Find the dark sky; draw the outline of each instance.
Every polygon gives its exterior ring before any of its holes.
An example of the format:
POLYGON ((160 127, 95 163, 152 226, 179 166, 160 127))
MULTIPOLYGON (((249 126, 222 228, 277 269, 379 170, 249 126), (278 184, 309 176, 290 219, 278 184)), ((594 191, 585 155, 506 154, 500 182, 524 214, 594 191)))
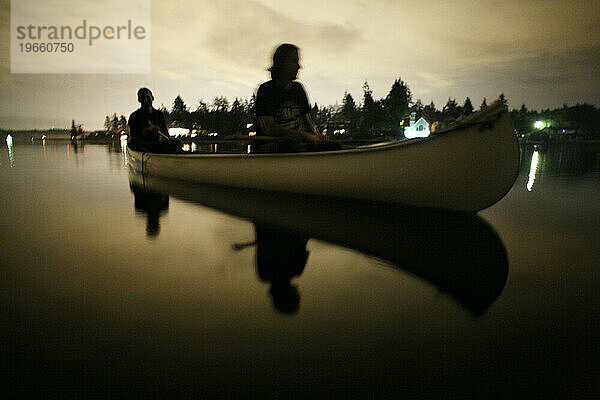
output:
MULTIPOLYGON (((138 106, 135 93, 140 86, 151 87, 156 97, 155 105, 170 107, 178 93, 193 110, 201 99, 210 104, 216 96, 249 98, 259 83, 268 79, 267 70, 274 47, 281 42, 295 43, 301 48, 302 68, 299 78, 306 88, 311 101, 323 105, 340 102, 346 90, 359 102, 362 97, 362 85, 367 79, 375 98, 385 97, 395 79, 402 78, 412 90, 413 100, 420 99, 427 104, 432 101, 440 109, 451 96, 461 104, 468 95, 477 108, 485 96, 489 103, 502 92, 513 109, 524 103, 531 109, 551 108, 587 102, 600 107, 600 1, 509 0, 395 1, 310 0, 294 2, 275 0, 239 1, 151 1, 151 74, 15 74, 10 72, 11 13, 8 0, 0 0, 0 128, 44 128, 69 125, 73 118, 89 129, 101 129, 105 115, 115 113, 127 115, 138 106)), ((61 18, 61 8, 49 1, 39 3, 40 12, 61 18)))

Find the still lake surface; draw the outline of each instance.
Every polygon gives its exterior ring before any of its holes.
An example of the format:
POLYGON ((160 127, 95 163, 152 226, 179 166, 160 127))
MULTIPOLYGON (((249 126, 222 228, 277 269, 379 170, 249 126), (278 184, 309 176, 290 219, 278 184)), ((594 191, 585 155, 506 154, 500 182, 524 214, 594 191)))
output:
POLYGON ((375 205, 329 204, 317 199, 291 199, 198 188, 168 187, 175 196, 150 198, 131 189, 127 165, 120 147, 49 142, 45 145, 16 143, 11 149, 0 143, 0 245, 3 399, 28 394, 110 398, 119 394, 131 397, 380 398, 508 398, 517 393, 532 398, 597 398, 600 388, 600 144, 522 147, 521 174, 504 200, 468 219, 375 205), (258 231, 267 244, 252 245, 258 231), (283 269, 291 278, 291 285, 278 275, 283 269), (286 207, 277 210, 276 202, 286 202, 286 207))

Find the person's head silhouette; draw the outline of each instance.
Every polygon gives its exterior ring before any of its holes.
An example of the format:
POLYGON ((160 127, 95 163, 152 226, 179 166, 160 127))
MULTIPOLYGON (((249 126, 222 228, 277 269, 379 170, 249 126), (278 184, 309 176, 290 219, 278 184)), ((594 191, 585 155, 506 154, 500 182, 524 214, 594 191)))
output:
POLYGON ((138 101, 144 109, 152 107, 152 103, 154 99, 152 92, 147 88, 143 87, 138 90, 137 95, 138 101))
POLYGON ((291 81, 296 80, 298 72, 300 68, 299 59, 299 51, 298 47, 292 44, 286 43, 277 47, 273 55, 273 64, 269 69, 274 80, 291 81))

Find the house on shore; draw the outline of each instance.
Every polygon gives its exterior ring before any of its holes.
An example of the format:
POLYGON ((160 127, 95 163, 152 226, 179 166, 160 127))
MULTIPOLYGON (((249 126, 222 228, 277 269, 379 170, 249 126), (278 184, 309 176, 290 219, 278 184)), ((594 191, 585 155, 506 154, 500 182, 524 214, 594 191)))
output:
POLYGON ((404 128, 404 136, 408 139, 429 137, 430 133, 430 124, 424 117, 420 117, 419 119, 415 121, 416 117, 416 113, 412 112, 410 116, 409 124, 410 125, 404 128))

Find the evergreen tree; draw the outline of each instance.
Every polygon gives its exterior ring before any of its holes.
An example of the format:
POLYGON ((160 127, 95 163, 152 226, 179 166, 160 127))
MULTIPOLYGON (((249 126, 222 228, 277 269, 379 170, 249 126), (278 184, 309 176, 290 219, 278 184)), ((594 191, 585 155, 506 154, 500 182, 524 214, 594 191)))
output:
POLYGON ((178 95, 173 102, 172 113, 176 115, 181 114, 188 112, 188 109, 180 95, 178 95))
POLYGON ((208 112, 208 106, 202 99, 198 99, 198 104, 195 110, 190 113, 190 122, 191 128, 202 132, 206 127, 206 123, 208 112))
POLYGON ((250 116, 251 120, 254 120, 256 111, 255 109, 255 105, 256 95, 257 94, 253 93, 250 99, 246 104, 246 114, 250 116))
POLYGON ((222 96, 217 96, 214 100, 211 106, 211 110, 213 111, 222 112, 227 112, 229 109, 229 103, 226 97, 222 96))
POLYGON ((413 105, 411 108, 413 112, 416 112, 417 116, 417 117, 421 116, 424 109, 421 99, 417 99, 417 100, 413 105))
POLYGON ((199 100, 198 105, 195 112, 201 114, 201 115, 205 115, 209 112, 208 109, 208 105, 203 100, 199 100))
POLYGON ((446 122, 449 122, 458 118, 458 117, 462 115, 462 108, 457 104, 455 99, 453 99, 449 98, 448 101, 442 110, 443 117, 446 122))
POLYGON ((106 133, 108 134, 111 128, 111 120, 109 116, 107 115, 105 118, 104 126, 105 130, 106 133))
POLYGON ((360 112, 353 98, 349 93, 345 92, 342 104, 341 113, 342 120, 347 133, 351 135, 356 133, 360 116, 360 112))
POLYGON ((384 121, 386 132, 393 134, 398 134, 400 127, 400 121, 409 113, 409 109, 412 98, 411 92, 405 82, 398 78, 395 81, 391 89, 386 98, 382 101, 385 121, 384 121))
POLYGON ((487 102, 485 97, 484 97, 482 102, 480 106, 480 110, 485 110, 483 109, 487 108, 487 102))
POLYGON ((422 112, 422 116, 431 124, 437 121, 441 120, 441 116, 438 110, 437 110, 433 101, 428 105, 423 107, 422 112))
POLYGON ((222 135, 229 134, 228 123, 228 115, 230 106, 228 99, 224 96, 217 96, 213 101, 210 108, 207 120, 207 129, 218 133, 222 135))
POLYGON ((467 116, 473 113, 474 109, 470 99, 467 95, 463 107, 463 115, 467 116))
POLYGON ((311 106, 309 113, 310 117, 317 127, 318 130, 319 125, 318 120, 319 112, 319 108, 317 103, 316 102, 312 108, 311 106))
POLYGON ((170 117, 170 121, 169 125, 179 127, 188 128, 188 129, 192 127, 191 115, 188 108, 185 104, 183 100, 179 94, 174 100, 170 117))
POLYGON ((333 114, 331 105, 326 107, 325 106, 320 108, 318 112, 318 116, 317 120, 319 121, 318 127, 320 132, 324 132, 322 131, 326 129, 329 134, 331 132, 330 128, 330 124, 333 118, 333 114))
POLYGON ((505 97, 504 93, 501 93, 498 99, 501 104, 506 108, 508 108, 508 102, 505 97))
POLYGON ((514 129, 520 134, 524 134, 530 131, 533 124, 532 118, 529 113, 524 103, 519 110, 511 110, 510 114, 514 129))
POLYGON ((129 132, 127 120, 125 116, 123 115, 121 115, 119 119, 118 128, 118 133, 121 134, 122 132, 127 133, 129 132))
POLYGON ((119 121, 118 117, 116 113, 114 113, 111 119, 111 121, 109 133, 110 135, 114 135, 118 133, 119 129, 119 121))
POLYGON ((372 92, 366 80, 363 86, 363 102, 359 124, 360 132, 361 135, 370 136, 375 136, 379 134, 378 129, 381 124, 383 112, 380 102, 375 102, 372 96, 372 92))
POLYGON ((246 117, 245 110, 244 106, 240 100, 236 97, 233 102, 231 106, 230 114, 230 118, 228 118, 228 125, 225 130, 225 134, 240 134, 244 133, 246 129, 246 125, 248 121, 246 117))

